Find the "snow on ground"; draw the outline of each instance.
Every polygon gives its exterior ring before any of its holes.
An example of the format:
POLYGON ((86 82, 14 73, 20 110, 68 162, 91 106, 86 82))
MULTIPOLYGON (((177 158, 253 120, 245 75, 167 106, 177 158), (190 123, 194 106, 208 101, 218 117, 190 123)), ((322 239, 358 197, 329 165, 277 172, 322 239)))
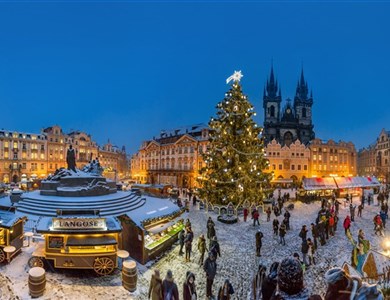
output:
MULTIPOLYGON (((286 246, 280 246, 278 238, 273 236, 272 227, 273 214, 270 222, 266 222, 266 216, 262 213, 259 227, 253 227, 250 219, 246 223, 242 221, 236 224, 228 225, 218 222, 214 213, 207 214, 192 207, 189 214, 195 236, 193 246, 193 257, 190 263, 185 263, 183 257, 178 255, 179 245, 175 246, 158 260, 149 263, 145 266, 139 265, 138 284, 136 293, 130 293, 121 286, 120 272, 116 271, 115 275, 104 277, 96 277, 93 272, 76 270, 58 271, 46 270, 47 286, 44 296, 40 299, 138 299, 147 300, 149 281, 154 269, 158 268, 164 277, 168 269, 172 270, 181 296, 183 283, 188 270, 192 271, 196 276, 198 299, 205 299, 205 289, 206 281, 203 270, 198 264, 197 239, 200 234, 206 234, 206 224, 208 216, 212 217, 216 225, 217 236, 221 246, 221 257, 217 259, 218 271, 214 283, 213 290, 215 295, 226 278, 230 279, 236 292, 233 299, 250 299, 250 292, 251 281, 259 263, 265 264, 268 269, 273 261, 279 261, 295 252, 300 254, 301 240, 298 236, 301 227, 305 224, 310 228, 310 223, 314 222, 320 206, 319 202, 304 204, 300 202, 294 202, 295 207, 291 214, 291 229, 286 236, 286 246), (260 229, 264 233, 262 255, 259 259, 255 255, 255 232, 260 229)), ((312 293, 325 294, 326 286, 323 276, 326 270, 333 266, 341 266, 344 261, 349 262, 352 246, 344 234, 342 224, 345 217, 349 213, 349 209, 340 205, 340 218, 335 238, 331 237, 324 246, 320 246, 316 254, 317 264, 309 267, 305 274, 305 284, 312 293)), ((35 244, 27 248, 8 265, 0 265, 0 299, 30 299, 28 295, 28 276, 27 261, 36 246, 35 244)), ((371 242, 372 248, 380 250, 379 244, 382 238, 374 236, 372 219, 379 209, 375 200, 375 205, 365 206, 362 218, 356 216, 350 230, 356 240, 359 228, 364 229, 366 236, 371 242)), ((357 196, 353 204, 358 204, 357 196)), ((310 231, 307 237, 312 237, 310 231)), ((281 215, 278 221, 282 221, 281 215)))

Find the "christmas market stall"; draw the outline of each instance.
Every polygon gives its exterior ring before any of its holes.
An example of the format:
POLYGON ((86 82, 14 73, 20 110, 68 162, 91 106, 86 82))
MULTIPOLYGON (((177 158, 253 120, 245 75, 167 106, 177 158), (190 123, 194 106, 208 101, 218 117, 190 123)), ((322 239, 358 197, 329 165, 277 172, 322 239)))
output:
POLYGON ((337 188, 337 186, 332 176, 327 178, 305 178, 303 181, 303 187, 304 191, 300 191, 298 195, 300 200, 318 200, 322 197, 331 197, 333 193, 337 188))
POLYGON ((23 245, 23 238, 24 240, 23 231, 23 226, 26 219, 25 217, 20 217, 16 216, 13 208, 0 207, 0 264, 6 261, 10 262, 12 258, 20 252, 23 245))
POLYGON ((88 213, 84 214, 73 212, 73 214, 60 211, 57 217, 52 218, 48 217, 42 217, 37 226, 37 233, 43 234, 44 240, 33 254, 28 263, 30 267, 43 267, 46 261, 52 263, 55 268, 81 269, 93 269, 98 275, 108 275, 112 273, 117 266, 117 252, 121 245, 121 239, 120 237, 122 229, 118 219, 111 217, 101 217, 97 214, 88 213))
POLYGON ((185 210, 180 208, 169 200, 150 197, 146 197, 146 201, 145 205, 135 210, 129 212, 125 215, 118 217, 121 221, 123 229, 122 237, 124 249, 128 251, 133 258, 143 264, 150 260, 155 258, 177 241, 178 234, 184 227, 185 210))

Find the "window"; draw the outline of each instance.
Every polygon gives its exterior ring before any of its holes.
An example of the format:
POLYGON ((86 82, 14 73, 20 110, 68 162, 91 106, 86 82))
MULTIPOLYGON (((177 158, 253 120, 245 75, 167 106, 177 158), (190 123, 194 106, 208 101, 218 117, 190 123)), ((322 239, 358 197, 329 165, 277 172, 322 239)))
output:
POLYGON ((307 171, 307 165, 304 165, 304 170, 307 171))
POLYGON ((279 170, 282 170, 282 164, 279 164, 279 170))
POLYGON ((22 169, 26 169, 26 163, 22 163, 22 169))
POLYGON ((44 170, 44 164, 42 162, 41 166, 41 170, 44 170))
POLYGON ((305 107, 303 108, 302 109, 302 117, 305 118, 307 117, 307 112, 305 107))
POLYGON ((298 165, 297 168, 299 172, 301 169, 301 165, 298 165))
POLYGON ((295 170, 295 165, 291 165, 291 170, 295 170))
POLYGON ((272 104, 270 107, 269 113, 270 117, 275 117, 275 108, 272 104))

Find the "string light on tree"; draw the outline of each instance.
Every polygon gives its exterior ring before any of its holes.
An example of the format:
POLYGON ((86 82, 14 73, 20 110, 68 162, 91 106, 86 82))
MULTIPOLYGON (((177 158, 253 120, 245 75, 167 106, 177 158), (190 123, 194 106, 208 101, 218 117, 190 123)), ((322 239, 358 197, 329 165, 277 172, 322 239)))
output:
POLYGON ((205 179, 200 182, 201 186, 200 193, 203 198, 212 203, 222 203, 225 198, 230 199, 233 203, 237 204, 245 200, 252 202, 260 203, 269 189, 269 182, 271 179, 271 174, 263 172, 267 165, 267 160, 263 152, 264 146, 261 136, 262 128, 257 125, 253 119, 254 114, 253 106, 249 101, 247 96, 242 93, 241 80, 243 76, 241 71, 236 71, 225 81, 230 84, 230 89, 225 94, 225 98, 216 106, 217 112, 216 117, 212 118, 209 124, 213 129, 210 133, 209 151, 203 154, 203 158, 206 163, 206 167, 201 170, 201 177, 205 179))

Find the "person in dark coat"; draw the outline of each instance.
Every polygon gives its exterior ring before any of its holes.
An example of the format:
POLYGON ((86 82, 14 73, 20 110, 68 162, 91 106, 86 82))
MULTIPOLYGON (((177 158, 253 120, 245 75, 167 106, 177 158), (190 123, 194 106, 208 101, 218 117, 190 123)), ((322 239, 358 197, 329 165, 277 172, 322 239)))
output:
POLYGON ((213 221, 211 217, 209 217, 207 221, 207 229, 209 226, 209 224, 213 224, 211 225, 215 226, 215 223, 213 221))
POLYGON ((155 300, 163 300, 163 288, 162 279, 160 278, 160 274, 159 270, 155 269, 154 273, 151 278, 148 295, 148 299, 155 300))
POLYGON ((286 230, 290 230, 290 221, 289 223, 291 215, 289 211, 286 209, 284 215, 285 218, 287 222, 286 223, 286 230))
POLYGON ((223 286, 221 287, 220 288, 218 294, 218 300, 229 300, 231 299, 231 295, 234 294, 234 290, 232 285, 231 284, 228 279, 226 279, 223 286))
POLYGON ((305 264, 305 266, 308 266, 309 264, 307 260, 307 258, 309 250, 309 246, 306 239, 302 241, 301 250, 302 255, 303 259, 303 264, 305 264))
POLYGON ((193 206, 196 206, 197 200, 196 196, 194 195, 192 199, 193 203, 193 206))
POLYGON ((270 300, 276 289, 277 285, 277 273, 279 265, 279 262, 275 262, 271 265, 269 273, 265 278, 262 283, 261 291, 262 299, 263 300, 270 300))
POLYGON ((261 255, 260 251, 261 253, 262 242, 263 234, 260 230, 256 233, 255 238, 256 236, 256 256, 261 256, 261 255))
POLYGON ((307 239, 307 235, 308 229, 307 231, 306 225, 303 225, 301 230, 299 234, 299 236, 302 240, 303 241, 307 239))
POLYGON ((205 261, 203 267, 204 270, 206 274, 206 295, 207 299, 209 299, 213 296, 212 291, 212 287, 215 276, 217 271, 217 267, 216 258, 213 253, 214 252, 209 251, 209 256, 205 261))
POLYGON ((197 296, 195 282, 195 276, 193 273, 189 272, 188 273, 186 280, 183 284, 183 300, 193 300, 193 298, 197 299, 197 296))
POLYGON ((216 259, 218 255, 220 258, 221 256, 220 250, 220 246, 219 244, 216 236, 214 236, 213 239, 210 244, 209 249, 211 253, 212 251, 215 257, 216 259))
POLYGON ((199 262, 200 266, 203 266, 204 260, 204 255, 207 250, 206 243, 206 239, 205 239, 203 234, 199 237, 198 242, 198 249, 200 253, 200 257, 199 262))
POLYGON ((185 233, 184 230, 181 230, 178 237, 180 246, 179 255, 183 255, 184 254, 183 250, 185 237, 185 233))
POLYGON ((163 299, 167 299, 171 300, 176 299, 174 300, 179 299, 178 287, 174 281, 172 271, 170 270, 168 270, 165 278, 163 281, 163 295, 164 295, 163 299))
POLYGON ((363 204, 360 204, 358 207, 358 215, 357 213, 358 217, 362 217, 363 204))
POLYGON ((273 229, 274 235, 278 235, 279 226, 279 222, 278 219, 275 218, 273 221, 273 229))
POLYGON ((260 225, 259 220, 259 216, 260 216, 258 211, 259 210, 255 209, 252 214, 253 221, 253 225, 254 227, 257 222, 257 225, 260 225))
POLYGON ((207 238, 211 241, 216 235, 215 227, 214 223, 208 223, 207 232, 207 238))
POLYGON ((184 241, 185 245, 185 258, 186 262, 190 262, 191 258, 192 246, 193 237, 193 233, 190 226, 188 229, 187 227, 187 233, 184 241))
POLYGON ((354 219, 356 206, 355 206, 351 203, 349 208, 350 208, 351 221, 354 222, 354 219))

